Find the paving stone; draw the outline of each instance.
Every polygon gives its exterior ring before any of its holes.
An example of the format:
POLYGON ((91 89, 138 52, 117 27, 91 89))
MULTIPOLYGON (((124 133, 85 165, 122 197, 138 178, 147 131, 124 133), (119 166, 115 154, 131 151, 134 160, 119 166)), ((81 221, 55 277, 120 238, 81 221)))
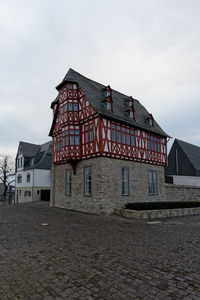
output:
POLYGON ((200 216, 193 216, 180 218, 168 219, 161 223, 149 226, 146 221, 129 221, 113 216, 106 217, 80 213, 49 207, 47 203, 38 202, 25 204, 1 206, 0 215, 0 299, 20 299, 45 300, 60 299, 109 300, 180 300, 200 299, 200 270, 199 266, 200 256, 200 216), (48 226, 42 227, 40 223, 48 223, 48 226))

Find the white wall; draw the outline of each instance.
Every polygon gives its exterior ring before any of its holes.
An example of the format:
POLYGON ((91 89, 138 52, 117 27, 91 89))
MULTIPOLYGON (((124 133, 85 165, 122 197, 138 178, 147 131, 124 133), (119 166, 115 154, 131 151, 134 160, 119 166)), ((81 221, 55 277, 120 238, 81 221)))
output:
POLYGON ((22 171, 17 171, 15 179, 16 181, 16 187, 32 187, 33 183, 33 171, 31 168, 30 170, 22 171), (22 182, 20 183, 17 182, 17 178, 20 173, 22 176, 22 182), (30 174, 30 182, 27 182, 27 174, 30 174))
POLYGON ((50 187, 50 170, 31 169, 30 170, 22 171, 17 171, 16 176, 16 188, 25 187, 50 187), (22 183, 18 183, 17 180, 17 178, 20 173, 22 176, 22 183), (30 182, 27 182, 27 174, 30 174, 30 182))
POLYGON ((46 170, 34 169, 34 187, 50 187, 50 170, 46 170))
POLYGON ((188 176, 173 176, 173 182, 175 185, 179 185, 194 186, 200 187, 200 177, 188 176))

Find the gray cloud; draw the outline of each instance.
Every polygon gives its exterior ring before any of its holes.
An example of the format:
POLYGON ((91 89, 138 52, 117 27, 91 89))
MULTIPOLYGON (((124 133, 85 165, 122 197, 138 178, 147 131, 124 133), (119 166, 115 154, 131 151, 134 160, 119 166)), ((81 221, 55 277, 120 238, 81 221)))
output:
POLYGON ((35 143, 42 143, 49 139, 48 134, 52 118, 50 104, 57 94, 54 88, 63 78, 69 67, 73 68, 88 77, 105 84, 109 84, 114 88, 124 93, 138 98, 141 102, 154 116, 168 134, 195 144, 200 145, 199 119, 200 71, 200 38, 199 31, 200 25, 199 16, 200 2, 196 0, 187 1, 181 0, 142 0, 97 0, 73 1, 59 0, 59 3, 54 0, 29 1, 21 0, 0 1, 0 62, 1 66, 0 75, 0 124, 1 136, 0 151, 15 155, 19 139, 35 143))

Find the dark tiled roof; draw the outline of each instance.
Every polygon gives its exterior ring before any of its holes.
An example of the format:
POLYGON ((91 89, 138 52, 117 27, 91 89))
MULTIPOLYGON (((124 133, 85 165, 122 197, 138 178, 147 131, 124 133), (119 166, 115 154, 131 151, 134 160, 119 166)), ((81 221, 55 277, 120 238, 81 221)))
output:
POLYGON ((176 141, 182 149, 194 167, 194 168, 200 172, 200 147, 183 141, 181 140, 175 139, 174 143, 176 141))
POLYGON ((30 143, 20 141, 19 145, 19 149, 20 148, 22 152, 24 157, 32 157, 39 151, 40 147, 40 145, 38 145, 30 143))
MULTIPOLYGON (((113 112, 106 110, 103 103, 105 99, 105 90, 106 86, 89 79, 78 73, 70 68, 68 72, 61 83, 57 87, 58 90, 65 82, 73 82, 78 84, 87 98, 90 103, 102 116, 121 122, 158 134, 164 136, 168 136, 161 128, 154 119, 154 126, 147 125, 146 119, 149 115, 148 111, 144 108, 138 100, 134 99, 135 116, 135 120, 131 120, 127 117, 126 113, 127 107, 124 103, 130 99, 130 97, 123 94, 117 91, 113 90, 112 89, 113 112)), ((53 104, 58 102, 58 96, 52 103, 51 108, 53 104)))
POLYGON ((28 163, 26 164, 24 168, 25 170, 30 169, 51 169, 52 153, 52 140, 41 145, 31 144, 32 143, 20 142, 19 144, 19 148, 20 146, 24 157, 28 159, 28 163), (30 162, 32 162, 33 159, 33 163, 30 162))

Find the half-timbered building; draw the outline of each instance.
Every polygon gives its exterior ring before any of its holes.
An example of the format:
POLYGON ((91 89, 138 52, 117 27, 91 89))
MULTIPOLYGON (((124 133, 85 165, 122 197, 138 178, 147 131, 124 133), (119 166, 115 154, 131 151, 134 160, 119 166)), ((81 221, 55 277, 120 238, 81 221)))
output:
POLYGON ((81 211, 97 213, 112 213, 115 207, 121 207, 128 202, 139 201, 160 201, 165 200, 164 173, 164 167, 167 161, 167 135, 161 128, 151 114, 143 107, 139 101, 131 96, 127 96, 115 90, 109 85, 103 85, 85 77, 70 68, 63 80, 57 87, 58 95, 51 105, 53 112, 53 121, 50 131, 53 141, 53 157, 51 205, 81 211))

